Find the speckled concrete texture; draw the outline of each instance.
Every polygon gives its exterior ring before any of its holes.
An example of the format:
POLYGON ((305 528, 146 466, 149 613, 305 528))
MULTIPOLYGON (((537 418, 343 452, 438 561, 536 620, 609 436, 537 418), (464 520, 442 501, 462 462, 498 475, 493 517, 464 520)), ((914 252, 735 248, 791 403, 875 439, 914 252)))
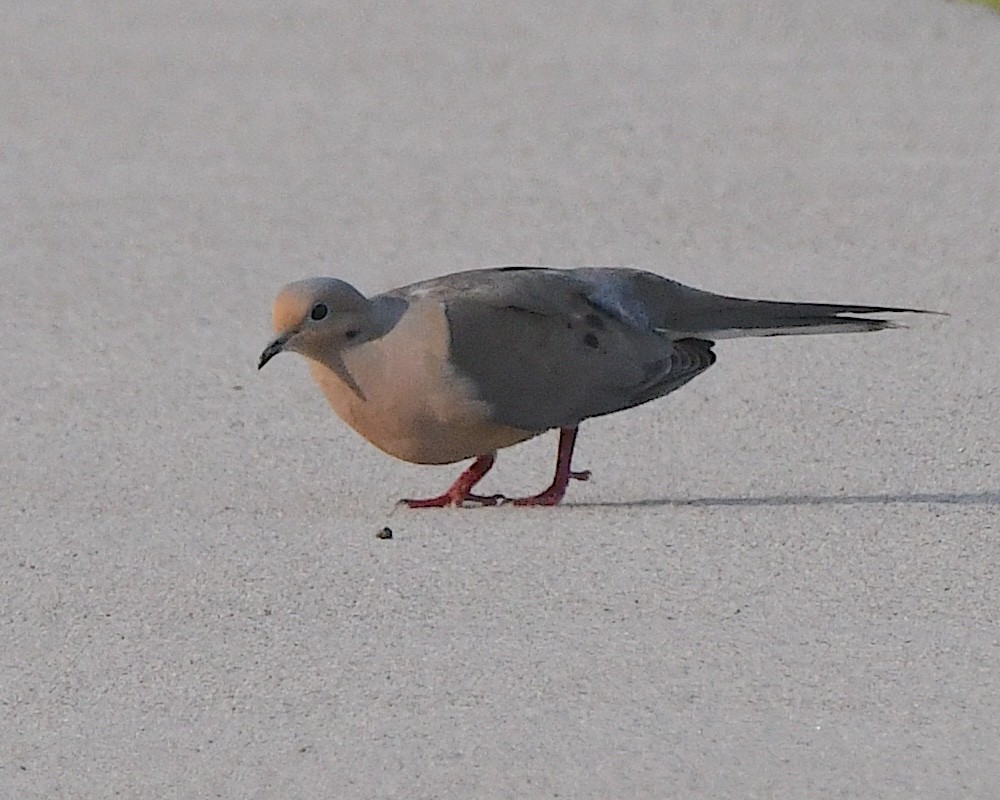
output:
MULTIPOLYGON (((932 0, 569 3, 178 3, 18 3, 0 28, 0 409, 0 795, 12 798, 996 798, 1000 770, 1000 324, 1000 16, 982 7, 932 0), (345 278, 369 293, 445 272, 504 263, 637 265, 713 291, 775 298, 911 305, 950 312, 881 334, 720 342, 716 367, 669 399, 583 425, 575 465, 595 472, 559 509, 392 510, 395 498, 440 492, 461 468, 408 466, 377 453, 332 415, 299 358, 280 359, 257 375, 273 295, 285 281, 321 273, 345 278)), ((502 453, 484 491, 537 492, 551 476, 552 435, 502 453)))

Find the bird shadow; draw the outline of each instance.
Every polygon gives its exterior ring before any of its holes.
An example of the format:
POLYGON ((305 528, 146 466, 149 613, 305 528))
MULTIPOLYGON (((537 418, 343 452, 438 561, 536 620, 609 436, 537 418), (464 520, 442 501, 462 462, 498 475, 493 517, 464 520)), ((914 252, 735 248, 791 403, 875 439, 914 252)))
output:
POLYGON ((746 507, 833 506, 910 504, 922 504, 960 506, 1000 506, 1000 492, 987 491, 976 493, 937 493, 933 492, 836 495, 775 495, 756 497, 657 498, 623 501, 585 502, 566 503, 575 507, 593 508, 704 507, 746 507))

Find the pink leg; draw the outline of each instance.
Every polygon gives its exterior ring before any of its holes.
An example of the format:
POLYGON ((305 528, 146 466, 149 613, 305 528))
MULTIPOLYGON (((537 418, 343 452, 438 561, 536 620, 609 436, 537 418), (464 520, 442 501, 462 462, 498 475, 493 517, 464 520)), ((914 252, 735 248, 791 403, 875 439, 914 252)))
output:
POLYGON ((573 479, 584 481, 589 480, 591 473, 587 471, 571 471, 571 460, 578 428, 560 428, 560 435, 556 471, 552 484, 543 492, 534 496, 514 499, 510 502, 517 506, 553 506, 558 504, 564 497, 569 481, 573 479))
POLYGON ((492 467, 495 461, 495 454, 479 456, 468 469, 466 469, 445 493, 436 497, 421 499, 403 499, 398 502, 410 508, 439 508, 453 506, 461 506, 467 501, 486 506, 496 505, 504 499, 502 495, 484 496, 471 494, 471 490, 486 474, 492 467))

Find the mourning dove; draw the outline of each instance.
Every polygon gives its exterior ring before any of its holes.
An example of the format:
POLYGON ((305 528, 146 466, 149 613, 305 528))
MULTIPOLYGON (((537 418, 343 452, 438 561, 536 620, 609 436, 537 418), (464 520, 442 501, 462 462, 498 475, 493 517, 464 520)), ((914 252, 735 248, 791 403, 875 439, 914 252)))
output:
POLYGON ((421 464, 446 464, 474 457, 475 461, 441 496, 399 501, 412 508, 477 504, 556 505, 562 500, 570 479, 586 480, 590 473, 571 470, 571 458, 578 427, 585 419, 624 410, 669 394, 709 368, 715 362, 714 340, 731 337, 876 331, 899 326, 889 320, 843 315, 924 311, 877 306, 782 302, 742 299, 701 291, 645 271, 621 268, 583 268, 501 267, 447 275, 366 298, 346 282, 328 277, 293 282, 282 289, 272 309, 276 337, 260 355, 259 369, 281 351, 298 352, 310 361, 312 374, 338 415, 372 444, 398 459, 421 464), (555 428, 560 430, 556 472, 552 484, 540 494, 519 499, 474 495, 472 489, 494 465, 496 452, 555 428))

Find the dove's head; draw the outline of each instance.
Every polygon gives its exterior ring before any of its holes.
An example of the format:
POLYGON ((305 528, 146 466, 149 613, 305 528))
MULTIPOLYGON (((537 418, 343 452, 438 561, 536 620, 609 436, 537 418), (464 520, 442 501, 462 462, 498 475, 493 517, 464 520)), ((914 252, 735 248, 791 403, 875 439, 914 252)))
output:
POLYGON ((275 301, 272 314, 276 338, 265 348, 260 357, 258 368, 262 368, 274 356, 286 350, 299 353, 311 359, 326 363, 337 360, 343 350, 371 338, 373 323, 371 302, 347 283, 333 278, 312 278, 291 283, 282 289, 275 301))

